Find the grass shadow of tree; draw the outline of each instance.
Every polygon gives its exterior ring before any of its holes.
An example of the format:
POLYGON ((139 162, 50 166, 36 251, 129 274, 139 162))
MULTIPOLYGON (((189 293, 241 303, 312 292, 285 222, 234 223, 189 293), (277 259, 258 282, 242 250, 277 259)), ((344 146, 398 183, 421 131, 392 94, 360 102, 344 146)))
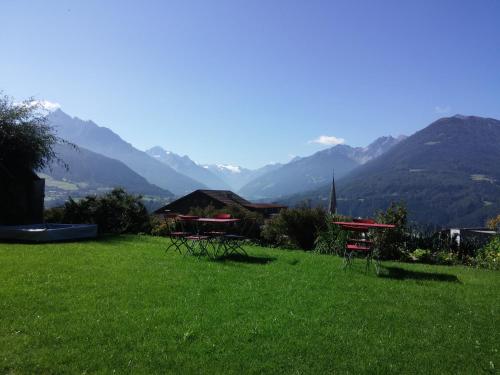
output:
POLYGON ((214 261, 223 263, 228 262, 244 263, 251 264, 267 264, 276 260, 277 258, 273 257, 261 256, 256 256, 237 254, 229 254, 231 255, 220 256, 214 259, 214 261))
POLYGON ((446 274, 416 271, 407 270, 402 268, 396 267, 392 267, 382 266, 380 272, 379 277, 400 280, 409 280, 430 281, 453 282, 461 282, 455 275, 446 274))

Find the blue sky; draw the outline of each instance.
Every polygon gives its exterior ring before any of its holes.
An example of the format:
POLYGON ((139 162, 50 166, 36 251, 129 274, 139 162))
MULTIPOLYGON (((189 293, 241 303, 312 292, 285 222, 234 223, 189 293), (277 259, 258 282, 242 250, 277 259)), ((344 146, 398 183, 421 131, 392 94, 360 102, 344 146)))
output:
POLYGON ((322 136, 338 138, 353 146, 364 146, 381 135, 411 134, 438 118, 459 113, 500 118, 500 0, 406 1, 223 0, 177 1, 43 1, 1 0, 0 5, 0 89, 18 100, 31 96, 60 103, 65 112, 110 128, 141 150, 158 145, 203 163, 232 163, 254 168, 270 162, 285 162, 295 155, 307 155, 328 146, 312 142, 322 136))

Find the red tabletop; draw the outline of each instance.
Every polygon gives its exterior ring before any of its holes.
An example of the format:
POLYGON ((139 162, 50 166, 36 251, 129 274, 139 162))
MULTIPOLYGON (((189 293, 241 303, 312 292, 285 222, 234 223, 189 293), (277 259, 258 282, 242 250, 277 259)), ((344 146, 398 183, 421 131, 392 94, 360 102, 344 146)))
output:
POLYGON ((397 226, 392 224, 372 223, 351 222, 333 222, 333 223, 344 227, 359 228, 364 228, 368 229, 373 228, 391 229, 396 227, 397 226))
POLYGON ((206 218, 190 215, 178 215, 177 218, 182 221, 200 222, 205 223, 218 223, 225 224, 234 223, 240 221, 240 219, 232 218, 228 219, 212 218, 206 218))
POLYGON ((179 220, 184 221, 195 221, 199 219, 199 216, 189 215, 178 215, 175 217, 179 220))
POLYGON ((214 223, 234 223, 240 221, 240 219, 234 218, 227 219, 209 218, 199 218, 195 221, 199 222, 214 223))

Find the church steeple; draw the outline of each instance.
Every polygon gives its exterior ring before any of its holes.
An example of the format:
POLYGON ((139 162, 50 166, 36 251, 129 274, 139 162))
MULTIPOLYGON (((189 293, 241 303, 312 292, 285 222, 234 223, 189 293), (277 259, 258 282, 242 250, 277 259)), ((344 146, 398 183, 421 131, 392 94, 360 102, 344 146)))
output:
POLYGON ((330 196, 328 211, 331 215, 336 214, 337 208, 336 196, 335 183, 334 174, 334 170, 332 170, 332 182, 330 196))

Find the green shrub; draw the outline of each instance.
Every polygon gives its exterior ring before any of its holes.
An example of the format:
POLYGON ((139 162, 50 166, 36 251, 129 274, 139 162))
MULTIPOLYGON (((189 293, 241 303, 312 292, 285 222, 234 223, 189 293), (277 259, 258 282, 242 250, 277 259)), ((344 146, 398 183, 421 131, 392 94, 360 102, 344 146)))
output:
POLYGON ((434 254, 434 259, 436 264, 447 265, 451 265, 458 264, 459 260, 456 253, 449 251, 448 252, 442 251, 443 252, 438 252, 434 254))
POLYGON ((151 229, 151 225, 149 215, 146 209, 140 200, 141 197, 128 194, 122 188, 117 188, 112 191, 102 196, 88 196, 78 201, 76 201, 70 198, 61 209, 49 211, 46 216, 48 222, 80 223, 97 224, 99 233, 150 233, 151 229))
POLYGON ((315 244, 315 251, 322 254, 328 254, 343 255, 346 244, 349 236, 349 232, 343 229, 338 225, 332 223, 335 221, 348 221, 352 220, 342 216, 327 214, 326 219, 325 228, 319 232, 315 244))
POLYGON ((478 267, 496 270, 500 270, 500 235, 498 235, 493 237, 491 241, 479 251, 476 257, 475 262, 478 267))
POLYGON ((54 208, 46 209, 44 212, 44 221, 48 223, 63 223, 64 221, 64 211, 65 213, 64 207, 52 207, 54 208))
POLYGON ((487 223, 488 228, 492 229, 490 230, 495 230, 498 232, 500 232, 500 214, 495 217, 488 220, 487 223))
POLYGON ((168 221, 158 216, 152 216, 150 220, 151 226, 151 235, 156 236, 166 236, 170 233, 175 229, 175 223, 172 221, 168 221))
POLYGON ((393 224, 397 227, 391 229, 375 230, 373 238, 376 249, 378 249, 381 259, 387 259, 400 260, 408 257, 408 249, 406 245, 406 241, 408 236, 407 219, 407 211, 406 206, 402 203, 392 203, 385 212, 383 211, 379 211, 376 216, 376 221, 380 223, 393 224))
POLYGON ((432 253, 430 250, 424 249, 417 249, 410 253, 410 257, 413 261, 417 262, 426 263, 433 263, 432 260, 432 253))
POLYGON ((326 212, 320 208, 310 208, 302 207, 291 209, 283 210, 277 215, 268 221, 264 226, 262 233, 262 237, 266 240, 275 245, 288 246, 288 245, 305 250, 310 250, 314 249, 317 236, 321 232, 325 230, 326 226, 326 212))

